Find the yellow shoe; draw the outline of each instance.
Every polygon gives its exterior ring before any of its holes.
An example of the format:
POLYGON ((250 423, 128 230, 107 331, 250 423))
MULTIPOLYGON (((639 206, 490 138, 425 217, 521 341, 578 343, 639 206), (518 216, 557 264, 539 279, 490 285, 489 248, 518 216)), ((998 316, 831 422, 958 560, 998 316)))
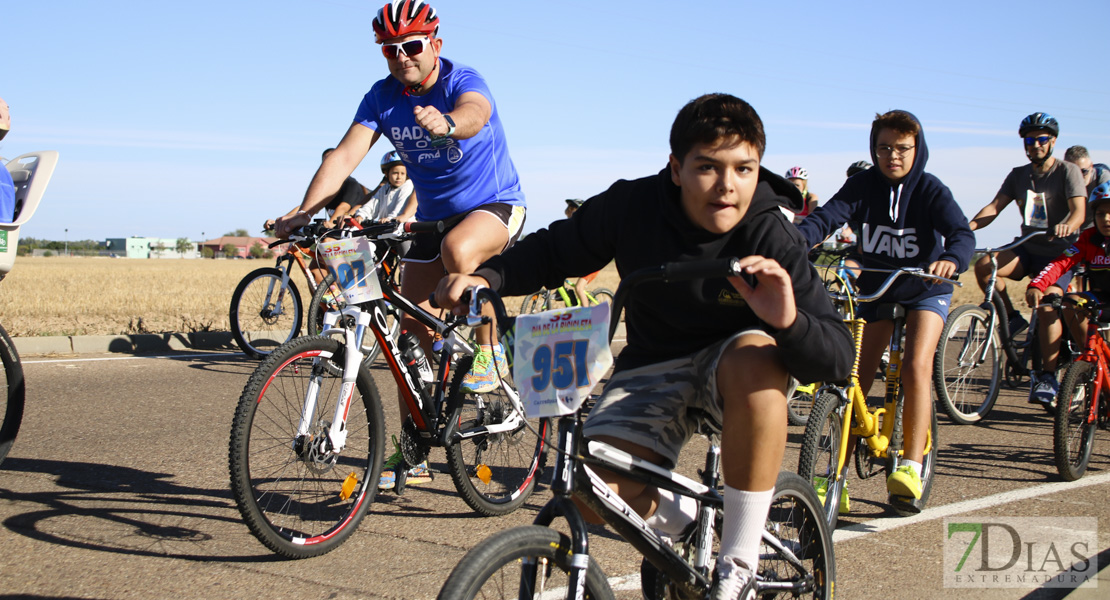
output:
POLYGON ((888 477, 887 482, 888 492, 892 495, 915 499, 920 499, 922 491, 922 483, 919 475, 909 465, 904 465, 899 467, 888 477))
POLYGON ((850 514, 850 499, 847 488, 849 486, 846 479, 842 488, 841 493, 839 507, 839 514, 850 514))

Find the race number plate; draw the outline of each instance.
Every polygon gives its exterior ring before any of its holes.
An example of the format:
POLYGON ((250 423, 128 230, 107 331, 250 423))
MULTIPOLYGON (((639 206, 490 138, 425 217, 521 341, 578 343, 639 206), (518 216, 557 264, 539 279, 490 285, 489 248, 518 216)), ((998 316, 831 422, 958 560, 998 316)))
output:
POLYGON ((342 289, 347 304, 357 304, 384 298, 376 272, 376 262, 372 245, 365 236, 318 243, 318 250, 326 266, 342 289))
POLYGON ((570 414, 576 411, 612 364, 613 360, 608 341, 610 314, 610 303, 600 305, 517 316, 515 330, 515 354, 513 374, 527 415, 531 418, 548 417, 570 414))

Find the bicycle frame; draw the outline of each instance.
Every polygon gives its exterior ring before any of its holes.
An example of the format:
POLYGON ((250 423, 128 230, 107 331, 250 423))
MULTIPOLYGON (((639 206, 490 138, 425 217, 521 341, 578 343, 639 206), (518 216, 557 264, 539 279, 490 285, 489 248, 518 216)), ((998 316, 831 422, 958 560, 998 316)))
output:
POLYGON ((1103 390, 1110 390, 1110 364, 1110 348, 1100 333, 1099 324, 1091 317, 1088 326, 1088 336, 1086 349, 1075 361, 1086 361, 1094 364, 1096 371, 1090 411, 1086 419, 1088 424, 1096 423, 1098 419, 1098 412, 1101 402, 1103 390))

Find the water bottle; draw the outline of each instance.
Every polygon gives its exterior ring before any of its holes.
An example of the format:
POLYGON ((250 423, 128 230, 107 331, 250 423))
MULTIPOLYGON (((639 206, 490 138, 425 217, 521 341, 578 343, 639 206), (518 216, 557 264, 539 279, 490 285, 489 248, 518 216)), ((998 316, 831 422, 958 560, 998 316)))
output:
POLYGON ((418 376, 422 383, 429 383, 433 381, 433 374, 425 353, 419 344, 415 336, 406 330, 403 330, 400 335, 398 343, 402 355, 411 371, 418 376))

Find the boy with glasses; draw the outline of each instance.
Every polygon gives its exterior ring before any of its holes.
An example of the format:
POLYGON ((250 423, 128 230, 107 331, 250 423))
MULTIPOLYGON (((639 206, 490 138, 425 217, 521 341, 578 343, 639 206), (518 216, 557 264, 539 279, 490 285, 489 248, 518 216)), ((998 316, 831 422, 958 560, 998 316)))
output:
MULTIPOLYGON (((858 240, 859 263, 865 268, 920 267, 939 277, 952 278, 969 267, 975 241, 963 213, 947 187, 936 177, 924 171, 929 154, 920 122, 908 111, 895 110, 876 116, 872 124, 870 140, 874 167, 851 176, 834 196, 798 226, 808 245, 815 246, 846 222, 859 223, 858 240)), ((882 303, 897 303, 906 307, 905 346, 902 375, 904 395, 904 459, 886 480, 891 502, 906 511, 920 510, 913 502, 922 496, 921 472, 932 412, 931 386, 934 354, 949 311, 952 293, 952 285, 913 277, 902 277, 876 302, 862 304, 856 313, 867 321, 860 355, 859 384, 865 396, 871 388, 893 331, 892 319, 879 319, 878 308, 882 303)), ((864 270, 858 277, 858 288, 864 294, 874 292, 889 274, 864 270)))
MULTIPOLYGON (((673 467, 684 444, 696 432, 697 412, 705 412, 721 430, 724 501, 723 525, 712 599, 749 599, 754 593, 749 584, 758 561, 761 536, 785 450, 788 374, 802 381, 836 380, 848 375, 854 355, 849 333, 832 306, 797 231, 779 209, 801 210, 801 193, 785 179, 760 166, 766 141, 761 120, 749 103, 725 94, 710 94, 691 101, 679 113, 671 127, 669 163, 660 173, 637 180, 616 182, 607 191, 586 201, 574 215, 533 233, 503 255, 492 258, 471 275, 451 275, 439 284, 435 297, 441 306, 456 306, 467 288, 485 284, 505 295, 522 295, 601 268, 614 258, 620 275, 672 261, 741 257, 742 277, 645 284, 632 290, 626 306, 627 345, 616 360, 615 371, 585 423, 584 434, 654 463, 673 467)), ((695 518, 696 501, 603 472, 612 487, 655 528, 673 539, 682 539, 695 518)))
MULTIPOLYGON (((996 287, 1010 317, 1009 325, 1012 336, 1018 333, 1029 324, 1014 308, 1005 290, 1005 277, 1017 281, 1040 272, 1051 261, 1070 247, 1084 222, 1085 214, 1086 186, 1079 167, 1069 162, 1056 159, 1051 155, 1060 130, 1057 120, 1047 113, 1039 112, 1026 116, 1018 127, 1029 163, 1013 169, 1006 178, 994 199, 977 213, 970 223, 972 231, 988 226, 1006 206, 1015 200, 1022 215, 1022 235, 1035 230, 1046 231, 1049 235, 1031 239, 1021 246, 998 254, 998 277, 996 287)), ((1062 325, 1056 312, 1050 309, 1042 309, 1038 314, 1044 372, 1031 375, 1030 402, 1052 403, 1058 389, 1058 383, 1055 373, 1057 354, 1048 344, 1049 339, 1058 339, 1062 332, 1062 325)), ((991 272, 990 257, 982 257, 974 267, 980 288, 985 290, 991 272)), ((1062 294, 1067 289, 1072 277, 1071 273, 1066 273, 1047 289, 1048 293, 1062 294)))

